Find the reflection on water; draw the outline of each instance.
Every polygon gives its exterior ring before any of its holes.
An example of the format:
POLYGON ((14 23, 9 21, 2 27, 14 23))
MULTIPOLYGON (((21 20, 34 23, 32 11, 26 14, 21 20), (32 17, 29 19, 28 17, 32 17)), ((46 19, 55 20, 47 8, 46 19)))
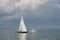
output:
POLYGON ((19 40, 26 40, 26 37, 27 33, 19 33, 19 40))
POLYGON ((52 29, 48 30, 45 29, 39 30, 39 32, 36 32, 32 33, 34 32, 22 33, 17 33, 16 29, 0 29, 0 40, 60 40, 60 28, 59 30, 57 29, 50 30, 52 29))

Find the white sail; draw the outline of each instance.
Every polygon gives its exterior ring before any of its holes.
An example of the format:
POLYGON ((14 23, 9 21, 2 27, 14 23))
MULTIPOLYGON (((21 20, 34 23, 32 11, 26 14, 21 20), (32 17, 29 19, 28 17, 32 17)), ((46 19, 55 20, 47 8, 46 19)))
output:
POLYGON ((22 15, 19 27, 19 31, 23 32, 27 32, 27 30, 24 23, 23 17, 22 15))

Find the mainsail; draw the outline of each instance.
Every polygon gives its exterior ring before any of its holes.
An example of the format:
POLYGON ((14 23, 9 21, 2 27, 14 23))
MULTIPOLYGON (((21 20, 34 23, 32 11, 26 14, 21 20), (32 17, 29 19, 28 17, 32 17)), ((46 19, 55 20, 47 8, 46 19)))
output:
POLYGON ((19 32, 27 32, 27 31, 23 18, 23 17, 22 15, 19 27, 19 32))

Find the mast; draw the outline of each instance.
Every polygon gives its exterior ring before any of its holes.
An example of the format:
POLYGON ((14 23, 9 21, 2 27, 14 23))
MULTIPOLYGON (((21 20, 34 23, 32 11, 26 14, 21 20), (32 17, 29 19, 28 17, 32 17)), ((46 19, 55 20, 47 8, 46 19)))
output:
POLYGON ((19 26, 19 32, 17 33, 27 33, 27 30, 23 19, 23 15, 21 18, 21 20, 19 26))

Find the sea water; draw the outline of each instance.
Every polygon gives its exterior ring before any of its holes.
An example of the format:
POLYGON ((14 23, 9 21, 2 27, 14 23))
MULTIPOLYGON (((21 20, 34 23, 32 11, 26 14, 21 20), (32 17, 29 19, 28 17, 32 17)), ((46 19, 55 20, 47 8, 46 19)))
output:
POLYGON ((14 28, 0 28, 0 40, 60 40, 60 29, 38 29, 37 32, 33 32, 23 33, 17 33, 17 30, 14 28))

